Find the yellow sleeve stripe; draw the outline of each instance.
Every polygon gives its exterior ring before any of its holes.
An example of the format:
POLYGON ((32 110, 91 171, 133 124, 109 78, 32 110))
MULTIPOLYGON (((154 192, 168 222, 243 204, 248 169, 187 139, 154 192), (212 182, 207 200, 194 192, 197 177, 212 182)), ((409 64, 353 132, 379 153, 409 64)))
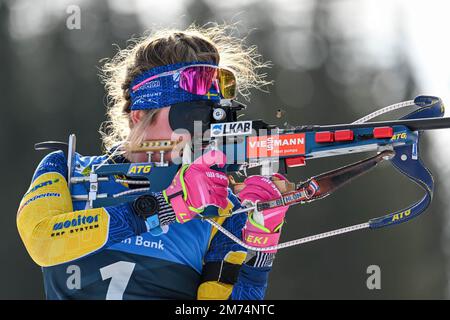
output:
MULTIPOLYGON (((227 300, 231 294, 233 289, 233 285, 231 284, 222 283, 217 281, 208 281, 200 284, 200 285, 197 291, 197 300, 227 300)), ((240 265, 244 262, 247 255, 246 251, 229 251, 224 258, 224 261, 231 263, 240 265)), ((208 248, 209 249, 212 240, 219 230, 213 227, 212 229, 209 241, 208 248)), ((220 216, 213 219, 219 224, 222 225, 228 217, 226 216, 222 216, 218 215, 220 216)), ((228 205, 224 212, 229 212, 228 210, 232 209, 233 205, 229 199, 228 201, 228 205)))
POLYGON ((77 211, 73 211, 72 201, 65 178, 58 173, 45 173, 34 181, 21 201, 17 216, 17 225, 19 233, 29 254, 36 263, 41 266, 50 266, 70 261, 87 255, 103 247, 108 240, 109 224, 109 214, 102 208, 77 211))
MULTIPOLYGON (((229 216, 224 213, 227 213, 231 211, 233 207, 233 204, 230 199, 228 199, 228 203, 226 208, 224 209, 219 208, 218 210, 219 216, 214 218, 213 218, 218 224, 222 225, 224 222, 229 216)), ((218 230, 218 229, 211 226, 213 228, 212 229, 208 244, 208 248, 209 248, 212 240, 216 234, 218 230)))
POLYGON ((197 296, 197 300, 227 300, 231 294, 233 289, 233 285, 221 283, 216 281, 209 281, 201 284, 198 289, 197 296))

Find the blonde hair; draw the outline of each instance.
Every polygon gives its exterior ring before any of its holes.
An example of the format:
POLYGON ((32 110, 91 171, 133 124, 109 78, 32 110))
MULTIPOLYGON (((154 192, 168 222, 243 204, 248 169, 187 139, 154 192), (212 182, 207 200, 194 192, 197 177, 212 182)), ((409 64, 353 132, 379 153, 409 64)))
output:
POLYGON ((266 73, 259 73, 260 69, 270 66, 270 62, 263 62, 256 46, 248 47, 244 45, 245 38, 240 38, 233 36, 233 32, 237 30, 236 25, 216 24, 200 27, 193 24, 185 30, 162 28, 147 36, 131 39, 131 44, 126 48, 118 51, 112 59, 106 59, 101 69, 101 77, 105 85, 107 96, 107 121, 103 123, 100 130, 104 147, 108 150, 115 145, 122 144, 127 150, 127 146, 134 146, 142 142, 142 131, 150 123, 159 110, 146 110, 146 114, 141 124, 134 126, 130 117, 130 85, 133 79, 141 73, 154 67, 176 63, 197 61, 212 62, 224 67, 232 69, 236 74, 238 86, 238 93, 248 101, 251 88, 262 89, 272 82, 265 81, 266 73))

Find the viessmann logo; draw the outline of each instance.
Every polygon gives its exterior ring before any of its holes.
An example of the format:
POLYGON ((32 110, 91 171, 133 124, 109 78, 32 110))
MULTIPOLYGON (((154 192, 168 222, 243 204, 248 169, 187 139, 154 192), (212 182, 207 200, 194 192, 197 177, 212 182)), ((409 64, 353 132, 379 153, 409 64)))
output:
POLYGON ((237 121, 239 122, 234 122, 214 124, 211 125, 211 137, 229 136, 234 135, 248 135, 252 133, 252 121, 237 121))
POLYGON ((305 151, 305 133, 298 133, 300 134, 286 135, 264 136, 256 136, 247 138, 247 153, 249 158, 270 157, 284 156, 295 155, 304 155, 305 151))
POLYGON ((271 137, 267 138, 268 139, 257 141, 250 141, 250 147, 253 148, 265 148, 268 150, 273 150, 278 147, 295 146, 304 144, 304 140, 303 138, 281 139, 275 139, 271 137))

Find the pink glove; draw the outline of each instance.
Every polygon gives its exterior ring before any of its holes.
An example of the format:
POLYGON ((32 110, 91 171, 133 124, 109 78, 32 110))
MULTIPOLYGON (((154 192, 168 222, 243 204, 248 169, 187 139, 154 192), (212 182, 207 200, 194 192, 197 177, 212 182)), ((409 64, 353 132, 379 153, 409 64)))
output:
MULTIPOLYGON (((248 217, 246 224, 243 230, 243 238, 246 243, 253 246, 265 248, 278 244, 285 215, 289 207, 285 206, 266 210, 262 212, 251 212, 248 217)), ((268 178, 256 175, 248 178, 244 181, 245 187, 237 194, 241 202, 250 201, 254 203, 258 200, 262 202, 272 200, 280 197, 281 193, 273 182, 268 178)), ((280 174, 273 174, 275 179, 288 180, 280 174)), ((278 250, 269 250, 263 252, 274 253, 278 250)))
POLYGON ((221 168, 226 164, 226 156, 220 151, 212 150, 200 157, 190 165, 183 165, 176 175, 171 184, 163 193, 166 201, 170 203, 175 213, 178 223, 184 223, 195 217, 198 213, 202 213, 206 207, 211 205, 225 209, 228 204, 228 178, 224 173, 211 169, 210 166, 217 165, 221 168))

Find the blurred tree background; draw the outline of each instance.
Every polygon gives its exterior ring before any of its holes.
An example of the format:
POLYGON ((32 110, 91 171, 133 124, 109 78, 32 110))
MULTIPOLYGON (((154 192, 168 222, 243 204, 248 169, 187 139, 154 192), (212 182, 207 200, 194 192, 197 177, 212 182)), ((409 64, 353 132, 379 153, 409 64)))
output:
MULTIPOLYGON (((184 28, 194 21, 200 25, 209 22, 239 22, 236 36, 247 36, 247 45, 257 45, 264 58, 275 65, 267 71, 269 79, 276 80, 269 93, 253 92, 246 114, 247 118, 262 118, 282 126, 288 120, 289 124, 323 124, 351 122, 379 107, 413 98, 428 89, 417 75, 417 62, 411 54, 411 32, 406 21, 409 17, 401 11, 403 1, 286 1, 227 0, 224 4, 209 0, 161 1, 92 1, 0 0, 0 88, 2 102, 1 133, 2 166, 5 170, 1 194, 4 212, 1 218, 2 233, 0 274, 1 280, 0 299, 40 299, 44 297, 40 268, 34 264, 24 249, 16 229, 15 216, 20 199, 28 187, 33 171, 44 154, 33 150, 33 143, 48 140, 66 141, 70 133, 77 133, 77 151, 86 155, 99 154, 101 146, 98 130, 101 122, 105 120, 105 100, 103 88, 97 76, 101 58, 114 56, 116 50, 113 43, 125 48, 128 39, 159 26, 184 28), (65 22, 70 15, 66 10, 73 3, 81 8, 81 29, 69 30, 65 22), (275 111, 278 107, 286 111, 286 119, 276 120, 275 111)), ((450 173, 449 166, 441 163, 445 157, 425 142, 422 146, 423 156, 435 174, 437 184, 434 202, 425 215, 407 224, 378 231, 362 231, 279 251, 272 273, 266 297, 270 299, 353 298, 359 299, 448 298, 448 248, 447 244, 449 186, 443 178, 450 173), (368 265, 380 265, 382 290, 368 290, 366 286, 368 265)), ((361 222, 407 205, 421 196, 420 190, 389 166, 384 165, 320 202, 290 209, 282 240, 288 240, 361 222)), ((361 159, 361 154, 309 162, 308 167, 289 171, 291 180, 298 180, 361 159)), ((434 146, 441 146, 436 135, 428 135, 424 140, 434 146)), ((436 95, 448 94, 449 80, 442 91, 428 93, 436 95)))

